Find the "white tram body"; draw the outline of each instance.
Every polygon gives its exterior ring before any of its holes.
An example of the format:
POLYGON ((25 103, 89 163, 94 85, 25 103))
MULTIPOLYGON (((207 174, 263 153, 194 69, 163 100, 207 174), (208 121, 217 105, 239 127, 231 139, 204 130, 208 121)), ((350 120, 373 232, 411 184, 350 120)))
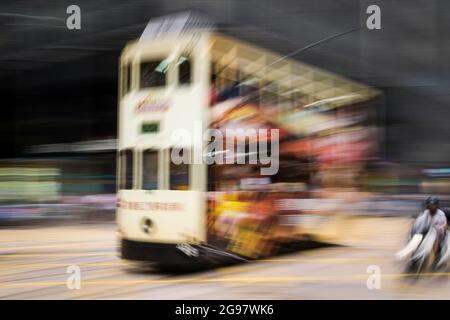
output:
POLYGON ((205 214, 206 165, 193 165, 189 167, 190 190, 169 190, 169 162, 170 136, 174 130, 185 130, 193 134, 193 123, 207 123, 208 111, 207 101, 208 87, 208 53, 209 37, 206 33, 197 37, 186 36, 175 40, 166 39, 155 42, 137 42, 128 46, 122 55, 121 65, 132 65, 131 91, 124 95, 119 105, 119 133, 118 146, 119 150, 134 150, 133 165, 133 188, 128 190, 118 190, 118 197, 122 203, 117 212, 118 222, 127 239, 139 241, 153 241, 169 243, 178 243, 188 241, 187 236, 195 238, 199 241, 206 241, 205 214), (172 59, 178 58, 184 48, 192 46, 190 53, 195 60, 191 83, 183 87, 178 86, 178 77, 175 68, 169 68, 165 86, 141 89, 133 89, 139 87, 139 67, 141 61, 172 59), (157 159, 158 163, 157 190, 143 190, 142 155, 147 148, 158 151, 157 159), (143 233, 141 224, 144 218, 158 221, 151 232, 143 233), (142 133, 143 126, 150 124, 158 126, 156 132, 142 133), (133 203, 145 206, 155 206, 154 210, 142 210, 133 208, 133 203))

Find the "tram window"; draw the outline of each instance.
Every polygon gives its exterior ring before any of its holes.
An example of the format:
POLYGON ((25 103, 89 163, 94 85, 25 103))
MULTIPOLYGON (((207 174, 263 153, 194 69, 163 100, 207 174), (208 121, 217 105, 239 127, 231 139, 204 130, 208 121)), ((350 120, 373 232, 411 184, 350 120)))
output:
POLYGON ((265 85, 264 84, 261 90, 261 101, 263 105, 276 105, 279 103, 278 90, 277 86, 273 83, 269 83, 265 85))
POLYGON ((143 177, 142 188, 145 190, 153 190, 158 189, 158 151, 148 149, 143 152, 143 177))
MULTIPOLYGON (((170 190, 189 190, 189 163, 184 163, 176 164, 171 159, 170 164, 170 190)), ((181 157, 179 158, 184 158, 186 150, 182 149, 176 152, 181 157)), ((172 154, 172 149, 171 152, 172 154)))
POLYGON ((133 151, 129 149, 127 150, 122 150, 120 153, 120 159, 121 163, 120 170, 121 168, 120 177, 120 189, 132 189, 133 187, 133 166, 134 168, 133 161, 133 151))
POLYGON ((166 77, 169 65, 169 59, 163 59, 165 60, 148 61, 141 63, 140 68, 140 87, 143 88, 154 87, 158 87, 165 86, 166 82, 166 77))
POLYGON ((178 62, 177 61, 178 70, 179 84, 182 85, 190 84, 192 80, 191 60, 188 57, 184 56, 180 56, 178 62))
POLYGON ((131 65, 126 65, 122 67, 123 87, 123 94, 125 94, 130 91, 131 87, 131 65))
POLYGON ((126 85, 126 90, 127 92, 131 90, 132 85, 132 65, 130 64, 131 65, 127 65, 126 70, 126 76, 127 80, 126 85))

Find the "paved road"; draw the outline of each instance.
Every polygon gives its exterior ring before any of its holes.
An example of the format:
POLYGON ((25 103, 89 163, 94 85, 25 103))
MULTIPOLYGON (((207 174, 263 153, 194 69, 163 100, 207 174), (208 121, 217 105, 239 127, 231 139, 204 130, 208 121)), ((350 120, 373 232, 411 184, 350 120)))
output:
POLYGON ((416 282, 401 273, 401 265, 393 259, 393 254, 401 245, 409 224, 404 218, 374 218, 354 223, 355 232, 350 233, 346 241, 347 246, 316 249, 235 266, 221 268, 199 273, 179 275, 162 274, 151 270, 146 270, 120 260, 116 252, 115 224, 87 224, 83 225, 0 229, 0 299, 321 299, 450 299, 450 281, 448 274, 424 276, 416 282), (368 290, 367 285, 367 267, 377 265, 382 271, 380 290, 368 290), (66 281, 69 275, 65 272, 69 266, 79 266, 81 270, 81 288, 72 290, 67 289, 66 281))

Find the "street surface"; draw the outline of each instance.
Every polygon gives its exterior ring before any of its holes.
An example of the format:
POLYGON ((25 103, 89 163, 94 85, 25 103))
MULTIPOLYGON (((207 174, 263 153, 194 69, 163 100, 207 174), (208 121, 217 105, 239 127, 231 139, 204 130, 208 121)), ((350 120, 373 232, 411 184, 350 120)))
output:
POLYGON ((393 258, 394 254, 403 244, 410 221, 405 218, 378 218, 355 219, 343 246, 308 250, 263 260, 196 273, 182 274, 164 274, 123 261, 117 255, 116 227, 113 223, 48 226, 4 227, 0 230, 0 299, 450 299, 450 274, 426 275, 416 281, 402 272, 402 264, 393 258), (81 289, 68 289, 66 282, 69 276, 66 269, 72 265, 81 269, 81 289), (381 289, 369 290, 367 284, 369 266, 379 267, 381 272, 381 289))

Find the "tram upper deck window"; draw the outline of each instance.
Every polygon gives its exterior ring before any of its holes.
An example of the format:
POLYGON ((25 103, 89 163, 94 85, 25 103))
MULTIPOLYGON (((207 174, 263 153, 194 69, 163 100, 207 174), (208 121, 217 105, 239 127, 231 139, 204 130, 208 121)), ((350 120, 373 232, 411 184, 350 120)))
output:
POLYGON ((119 155, 120 159, 120 165, 119 169, 120 169, 119 175, 120 179, 119 184, 119 189, 128 189, 128 190, 133 188, 133 170, 134 166, 133 162, 134 158, 133 155, 133 151, 130 149, 126 149, 128 150, 124 150, 120 151, 119 155))
POLYGON ((122 87, 122 95, 123 95, 129 92, 131 88, 131 66, 130 64, 126 64, 121 67, 122 87))
POLYGON ((143 169, 142 167, 143 176, 142 189, 147 190, 153 190, 158 189, 158 152, 154 150, 148 149, 143 152, 143 169))
POLYGON ((180 85, 186 85, 191 83, 192 81, 192 74, 191 61, 189 57, 185 56, 180 56, 177 63, 178 71, 178 81, 180 85))
POLYGON ((143 88, 158 87, 162 87, 166 85, 166 79, 167 73, 169 66, 169 62, 168 58, 163 60, 159 60, 147 61, 141 63, 140 68, 140 87, 143 88))

